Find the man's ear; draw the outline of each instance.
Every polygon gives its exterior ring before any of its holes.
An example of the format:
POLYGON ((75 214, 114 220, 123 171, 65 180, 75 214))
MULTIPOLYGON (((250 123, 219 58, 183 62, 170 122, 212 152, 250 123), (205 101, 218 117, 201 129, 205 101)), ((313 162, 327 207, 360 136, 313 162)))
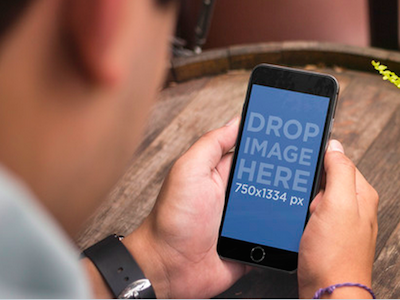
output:
POLYGON ((77 57, 79 63, 87 75, 92 80, 101 84, 112 85, 119 81, 122 71, 115 58, 115 44, 118 39, 118 34, 121 29, 121 17, 125 1, 115 0, 65 0, 66 12, 66 22, 65 24, 68 36, 77 57))

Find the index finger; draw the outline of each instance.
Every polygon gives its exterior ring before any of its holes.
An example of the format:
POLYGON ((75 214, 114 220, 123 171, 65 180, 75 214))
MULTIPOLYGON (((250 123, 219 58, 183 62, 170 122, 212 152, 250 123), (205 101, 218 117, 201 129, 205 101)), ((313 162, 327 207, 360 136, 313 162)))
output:
POLYGON ((238 132, 239 117, 237 117, 226 125, 220 128, 207 133, 203 136, 187 151, 186 156, 195 158, 196 163, 207 166, 211 169, 213 169, 218 165, 222 158, 235 144, 238 132))

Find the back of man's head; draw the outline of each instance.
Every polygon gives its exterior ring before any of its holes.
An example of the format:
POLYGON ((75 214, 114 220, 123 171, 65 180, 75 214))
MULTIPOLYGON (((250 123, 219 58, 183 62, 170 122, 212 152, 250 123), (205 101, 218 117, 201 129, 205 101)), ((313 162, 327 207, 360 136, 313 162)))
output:
POLYGON ((0 39, 6 33, 7 29, 11 27, 21 15, 25 10, 31 2, 33 0, 15 0, 11 1, 0 1, 0 39))
POLYGON ((26 182, 37 197, 70 234, 74 234, 121 175, 136 147, 150 107, 164 76, 169 47, 168 42, 173 32, 177 7, 176 1, 160 0, 84 0, 15 0, 0 2, 0 132, 0 162, 26 182))

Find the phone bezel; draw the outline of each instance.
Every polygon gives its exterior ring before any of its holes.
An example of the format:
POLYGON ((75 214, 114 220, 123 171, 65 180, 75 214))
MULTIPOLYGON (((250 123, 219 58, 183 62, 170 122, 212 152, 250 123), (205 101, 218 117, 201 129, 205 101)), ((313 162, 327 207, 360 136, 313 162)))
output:
MULTIPOLYGON (((311 200, 315 197, 319 190, 321 176, 323 168, 323 161, 326 145, 329 139, 331 127, 335 114, 339 85, 337 81, 333 76, 304 70, 272 65, 266 64, 262 64, 255 67, 251 74, 244 104, 242 112, 242 116, 232 165, 229 177, 225 198, 225 203, 219 231, 219 235, 217 247, 218 254, 224 259, 237 261, 252 265, 272 268, 292 272, 297 269, 298 253, 243 241, 229 238, 221 236, 222 227, 224 220, 234 173, 236 165, 238 153, 243 132, 244 123, 248 108, 252 87, 255 84, 276 88, 322 96, 330 98, 325 122, 316 169, 315 175, 312 187, 311 200), (265 258, 260 262, 254 262, 250 257, 251 248, 261 246, 265 252, 265 258)), ((308 210, 303 231, 307 223, 309 216, 308 210)))

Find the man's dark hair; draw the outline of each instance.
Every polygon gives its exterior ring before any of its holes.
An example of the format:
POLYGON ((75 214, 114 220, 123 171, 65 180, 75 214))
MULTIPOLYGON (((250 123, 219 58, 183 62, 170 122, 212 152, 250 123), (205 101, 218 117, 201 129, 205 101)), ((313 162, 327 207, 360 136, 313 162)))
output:
POLYGON ((17 20, 32 1, 32 0, 9 0, 4 1, 0 1, 0 38, 2 38, 6 32, 17 20))
POLYGON ((162 6, 168 5, 170 3, 176 1, 174 0, 156 0, 157 3, 162 6))
MULTIPOLYGON (((17 20, 21 16, 25 10, 33 0, 0 0, 0 40, 6 32, 17 20)), ((174 1, 175 0, 156 0, 157 4, 161 6, 165 6, 174 1)))

